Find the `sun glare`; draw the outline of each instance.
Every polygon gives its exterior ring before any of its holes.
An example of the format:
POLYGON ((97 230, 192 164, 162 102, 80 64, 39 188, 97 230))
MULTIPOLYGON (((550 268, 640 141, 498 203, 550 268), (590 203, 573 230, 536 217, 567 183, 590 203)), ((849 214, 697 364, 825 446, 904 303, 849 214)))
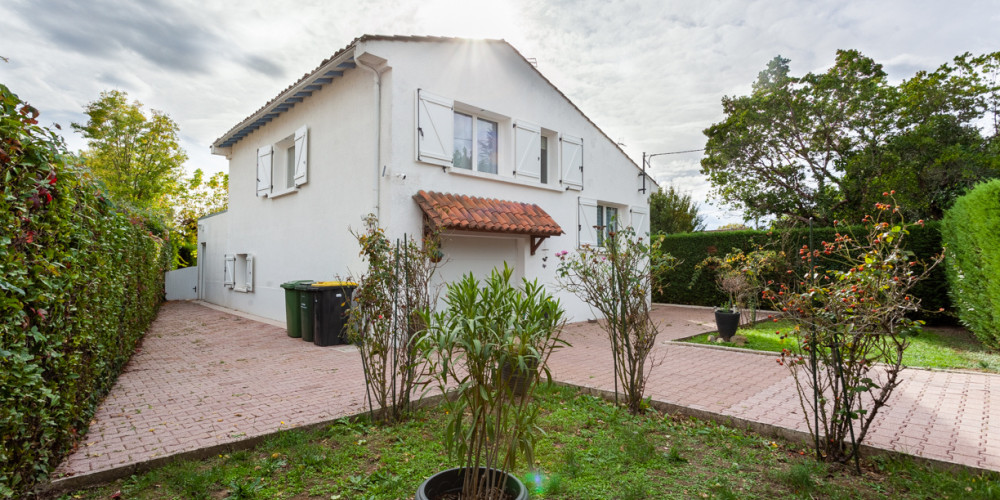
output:
POLYGON ((509 39, 516 38, 519 33, 519 24, 515 22, 515 8, 511 2, 478 0, 429 0, 419 11, 420 23, 428 33, 470 38, 500 38, 509 39))

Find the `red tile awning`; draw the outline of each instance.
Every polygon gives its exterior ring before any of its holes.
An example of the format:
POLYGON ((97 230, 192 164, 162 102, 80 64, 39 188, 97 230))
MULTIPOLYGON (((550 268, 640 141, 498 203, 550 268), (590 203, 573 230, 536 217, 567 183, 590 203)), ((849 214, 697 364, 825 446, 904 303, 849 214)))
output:
POLYGON ((532 236, 532 255, 544 237, 563 235, 563 230, 545 211, 535 204, 425 191, 421 190, 413 197, 422 210, 431 229, 440 230, 458 230, 527 235, 532 236))

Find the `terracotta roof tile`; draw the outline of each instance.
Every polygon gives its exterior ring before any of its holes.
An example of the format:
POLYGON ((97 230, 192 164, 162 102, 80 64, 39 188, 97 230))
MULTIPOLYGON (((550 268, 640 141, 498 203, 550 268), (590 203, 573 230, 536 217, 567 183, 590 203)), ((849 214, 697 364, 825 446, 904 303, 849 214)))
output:
POLYGON ((421 190, 413 197, 435 228, 521 234, 537 236, 555 236, 563 234, 563 230, 545 211, 535 204, 475 197, 443 193, 429 192, 421 190))

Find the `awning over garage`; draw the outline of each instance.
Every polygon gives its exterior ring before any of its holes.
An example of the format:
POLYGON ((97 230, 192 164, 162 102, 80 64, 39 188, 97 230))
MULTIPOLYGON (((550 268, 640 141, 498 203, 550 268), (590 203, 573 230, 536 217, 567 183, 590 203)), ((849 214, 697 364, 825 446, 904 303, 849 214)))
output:
POLYGON ((517 202, 443 193, 421 191, 414 195, 414 199, 423 211, 426 224, 433 230, 456 230, 527 235, 531 236, 531 254, 533 255, 540 244, 546 237, 562 235, 564 231, 545 211, 535 204, 517 202))

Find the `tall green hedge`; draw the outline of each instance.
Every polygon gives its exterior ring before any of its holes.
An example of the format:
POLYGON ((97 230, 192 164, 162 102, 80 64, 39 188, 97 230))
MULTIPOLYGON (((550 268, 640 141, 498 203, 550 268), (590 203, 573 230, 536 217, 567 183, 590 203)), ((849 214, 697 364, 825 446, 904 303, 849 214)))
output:
POLYGON ((155 314, 162 299, 163 273, 169 262, 169 248, 145 218, 119 210, 101 196, 83 168, 71 165, 60 137, 37 124, 37 112, 0 84, 0 319, 0 498, 20 495, 47 476, 86 429, 95 408, 120 373, 155 314))
POLYGON ((946 263, 947 275, 950 285, 950 294, 960 321, 985 344, 1000 349, 1000 178, 977 185, 965 195, 957 199, 953 207, 947 211, 943 221, 942 236, 947 246, 946 263))
MULTIPOLYGON (((653 297, 658 302, 710 306, 720 306, 726 299, 715 283, 711 272, 701 272, 692 284, 692 277, 696 274, 695 266, 710 255, 722 256, 734 249, 751 250, 757 245, 763 245, 770 249, 784 250, 792 256, 792 261, 796 261, 797 250, 809 242, 809 228, 794 228, 780 231, 763 231, 749 230, 687 233, 666 236, 661 248, 683 262, 667 277, 671 284, 653 297)), ((925 281, 915 286, 913 294, 922 299, 922 307, 930 311, 936 311, 940 308, 950 309, 950 301, 947 294, 947 282, 943 268, 939 265, 925 281)), ((907 248, 914 252, 919 259, 928 260, 942 250, 940 222, 928 222, 922 227, 913 227, 908 238, 907 248)), ((833 241, 837 232, 852 231, 857 235, 865 234, 864 228, 825 227, 813 229, 813 238, 817 247, 824 241, 833 241)), ((929 321, 947 320, 945 316, 935 314, 923 317, 929 321)), ((817 262, 821 265, 832 267, 833 263, 817 262)))

